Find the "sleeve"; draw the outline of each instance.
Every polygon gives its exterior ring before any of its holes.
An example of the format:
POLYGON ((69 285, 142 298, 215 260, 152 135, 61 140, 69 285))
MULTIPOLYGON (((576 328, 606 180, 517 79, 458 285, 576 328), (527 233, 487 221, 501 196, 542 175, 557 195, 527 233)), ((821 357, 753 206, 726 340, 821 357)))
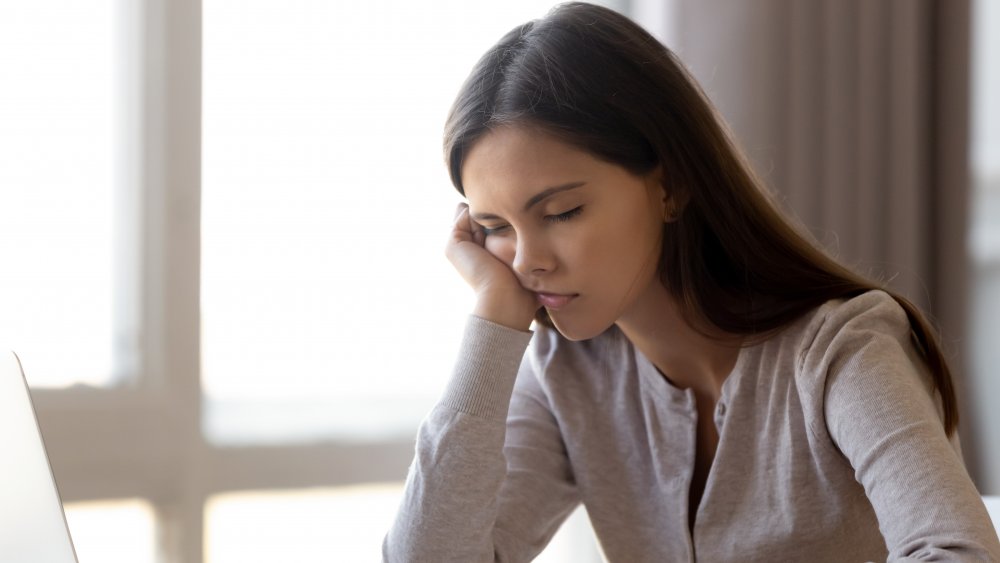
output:
POLYGON ((885 292, 871 292, 836 306, 826 317, 805 357, 806 368, 826 372, 825 420, 830 437, 850 463, 875 512, 889 552, 888 561, 1000 561, 1000 544, 981 498, 944 431, 924 361, 911 340, 910 326, 904 310, 885 292))
POLYGON ((400 508, 383 544, 383 562, 459 562, 530 561, 544 546, 578 502, 569 464, 557 425, 539 385, 529 355, 524 354, 531 336, 476 317, 470 317, 451 381, 442 398, 421 425, 400 508))

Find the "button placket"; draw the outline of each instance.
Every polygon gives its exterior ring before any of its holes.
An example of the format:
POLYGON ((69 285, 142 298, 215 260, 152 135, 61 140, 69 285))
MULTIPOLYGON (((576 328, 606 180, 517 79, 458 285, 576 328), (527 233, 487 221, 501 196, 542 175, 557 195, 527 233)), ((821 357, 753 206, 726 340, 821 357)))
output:
POLYGON ((718 430, 721 430, 725 417, 726 413, 726 404, 720 400, 717 404, 715 408, 715 415, 714 417, 716 426, 718 430))

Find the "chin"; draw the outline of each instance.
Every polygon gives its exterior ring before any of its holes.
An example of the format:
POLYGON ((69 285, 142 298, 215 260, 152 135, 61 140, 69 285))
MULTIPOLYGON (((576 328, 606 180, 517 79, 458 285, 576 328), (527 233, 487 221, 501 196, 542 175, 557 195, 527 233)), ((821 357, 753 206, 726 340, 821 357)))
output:
POLYGON ((565 319, 561 319, 557 316, 550 313, 549 317, 558 332, 566 339, 572 341, 577 341, 588 340, 600 335, 608 329, 613 323, 604 324, 572 322, 565 319))

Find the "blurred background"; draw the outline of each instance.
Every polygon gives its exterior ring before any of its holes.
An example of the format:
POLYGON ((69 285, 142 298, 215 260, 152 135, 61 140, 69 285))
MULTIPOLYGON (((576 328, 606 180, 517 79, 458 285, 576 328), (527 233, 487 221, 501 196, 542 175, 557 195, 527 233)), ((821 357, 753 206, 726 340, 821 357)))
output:
MULTIPOLYGON (((555 3, 543 0, 327 2, 298 0, 37 0, 0 5, 0 347, 16 350, 23 361, 81 562, 136 562, 375 561, 399 499, 418 424, 443 389, 472 297, 442 255, 457 196, 442 165, 441 132, 447 110, 464 77, 481 54, 512 26, 543 15, 555 3)), ((932 314, 956 369, 963 411, 962 437, 967 466, 982 494, 1000 494, 1000 248, 1000 40, 1000 1, 606 0, 605 4, 637 20, 680 55, 725 116, 756 168, 789 212, 845 262, 893 285, 932 314)), ((583 511, 579 509, 538 561, 601 561, 583 511)))

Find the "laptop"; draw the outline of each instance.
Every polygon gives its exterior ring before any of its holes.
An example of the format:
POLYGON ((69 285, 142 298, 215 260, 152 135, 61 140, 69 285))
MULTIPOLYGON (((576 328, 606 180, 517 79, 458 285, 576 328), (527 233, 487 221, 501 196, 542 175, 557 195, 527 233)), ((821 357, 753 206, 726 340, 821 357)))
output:
POLYGON ((58 492, 41 436, 20 362, 14 352, 0 353, 0 450, 3 454, 0 458, 0 561, 43 563, 78 563, 58 492))

